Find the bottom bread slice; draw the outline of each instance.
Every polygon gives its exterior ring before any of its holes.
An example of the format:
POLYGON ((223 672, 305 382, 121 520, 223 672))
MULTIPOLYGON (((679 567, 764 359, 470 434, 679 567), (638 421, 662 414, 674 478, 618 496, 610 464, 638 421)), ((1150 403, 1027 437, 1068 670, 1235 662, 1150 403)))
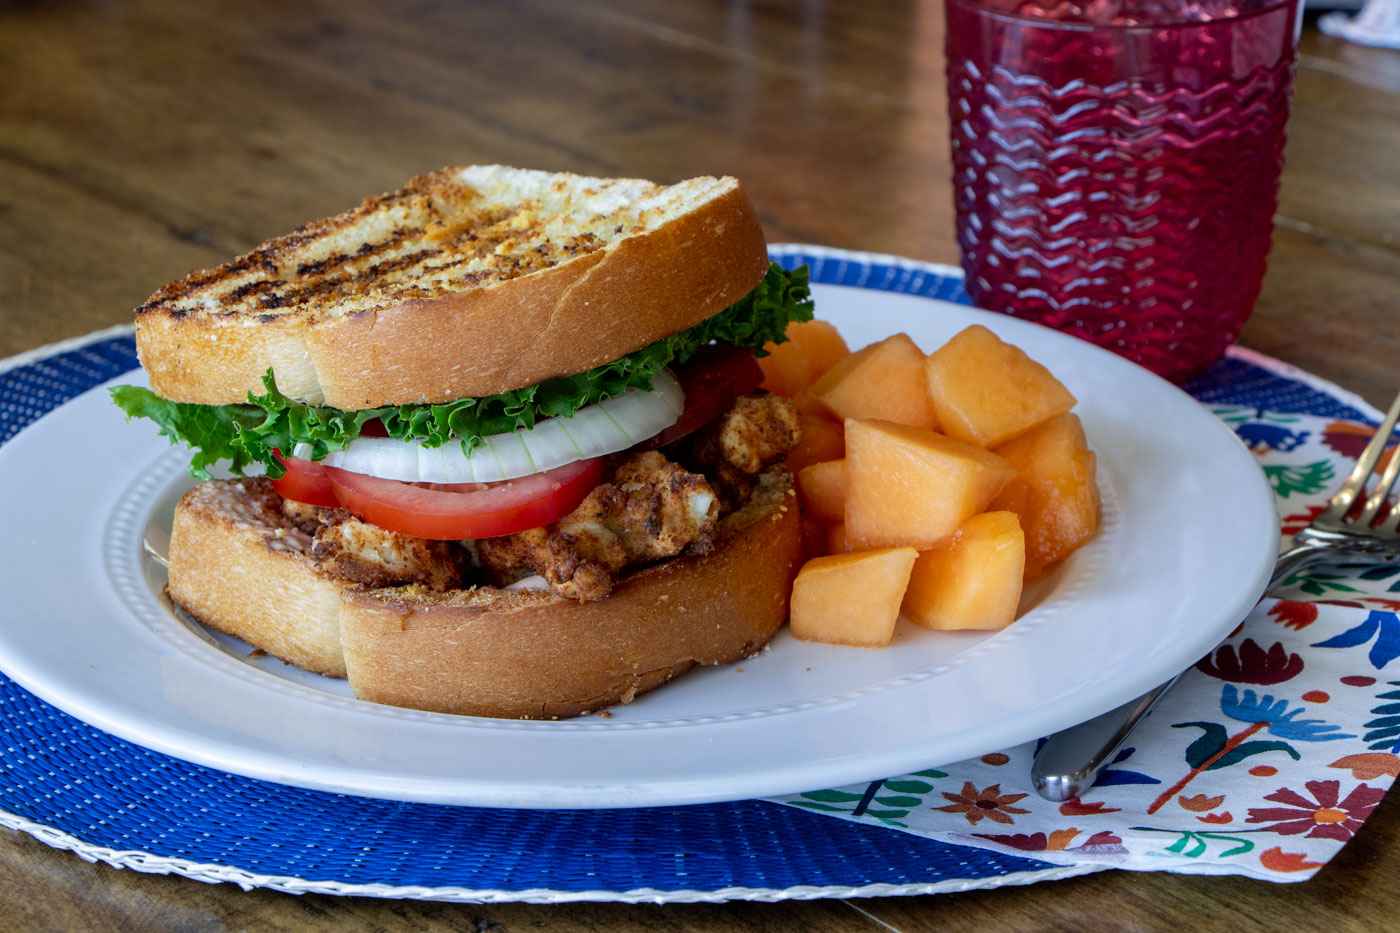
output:
POLYGON ((328 676, 347 676, 340 635, 341 595, 351 582, 322 573, 310 556, 312 539, 282 516, 279 497, 264 478, 208 481, 188 491, 177 504, 172 525, 169 553, 167 596, 202 624, 234 636, 293 665, 328 676))
POLYGON ((310 539, 282 519, 277 499, 264 480, 215 481, 198 486, 180 501, 172 531, 169 596, 195 618, 302 668, 348 678, 356 696, 369 701, 432 711, 509 718, 561 718, 624 703, 699 664, 732 663, 761 650, 786 621, 792 582, 800 563, 800 522, 790 474, 777 468, 765 474, 749 503, 721 521, 710 553, 673 558, 628 575, 606 599, 580 604, 546 591, 508 591, 487 587, 437 592, 421 586, 373 588, 338 579, 321 572, 309 555, 310 539))

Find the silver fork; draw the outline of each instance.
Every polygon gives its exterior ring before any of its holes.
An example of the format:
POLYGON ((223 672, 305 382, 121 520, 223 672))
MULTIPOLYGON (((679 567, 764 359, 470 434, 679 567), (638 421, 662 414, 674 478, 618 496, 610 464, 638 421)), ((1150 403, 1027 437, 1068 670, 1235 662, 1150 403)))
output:
MULTIPOLYGON (((1400 472, 1400 449, 1394 455, 1357 514, 1352 514, 1400 418, 1400 396, 1396 397, 1375 435, 1367 445, 1347 479, 1330 499, 1325 510, 1293 537, 1293 545, 1279 557, 1266 591, 1273 589, 1305 565, 1333 555, 1381 563, 1400 562, 1400 503, 1386 511, 1386 505, 1400 472)), ((1032 766, 1032 783, 1041 796, 1057 802, 1073 799, 1092 787, 1100 772, 1144 718, 1176 681, 1175 677, 1151 691, 1103 715, 1051 735, 1038 752, 1032 766)))

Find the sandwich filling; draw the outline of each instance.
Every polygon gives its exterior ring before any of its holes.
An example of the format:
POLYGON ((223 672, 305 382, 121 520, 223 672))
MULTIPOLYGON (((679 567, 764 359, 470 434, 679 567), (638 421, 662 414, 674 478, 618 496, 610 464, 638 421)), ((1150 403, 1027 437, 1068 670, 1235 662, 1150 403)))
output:
POLYGON ((191 493, 205 506, 261 529, 268 549, 297 551, 310 559, 317 571, 331 578, 376 587, 418 585, 437 592, 478 586, 515 587, 528 580, 567 599, 585 602, 607 597, 617 581, 635 569, 679 555, 709 553, 721 518, 743 509, 771 469, 785 459, 799 438, 797 408, 787 399, 761 391, 734 398, 727 412, 691 434, 660 449, 630 451, 596 460, 602 481, 591 487, 576 506, 555 520, 519 531, 475 539, 433 540, 384 528, 335 503, 312 504, 281 495, 265 477, 209 481, 191 493))
POLYGON ((681 554, 707 552, 719 517, 743 506, 765 470, 785 459, 798 437, 796 409, 786 400, 756 390, 763 376, 755 358, 769 342, 783 342, 788 323, 812 318, 806 268, 788 272, 774 264, 752 293, 716 316, 588 372, 558 377, 489 397, 348 411, 296 401, 278 390, 275 372, 266 373, 263 395, 250 392, 245 404, 214 405, 174 402, 132 385, 113 388, 113 400, 129 415, 152 419, 170 440, 194 447, 190 473, 210 480, 210 467, 224 460, 235 475, 259 465, 269 479, 256 481, 260 496, 275 494, 284 503, 277 518, 309 551, 322 573, 375 586, 415 583, 442 590, 480 585, 507 586, 535 576, 560 596, 582 601, 603 598, 628 570, 681 554))

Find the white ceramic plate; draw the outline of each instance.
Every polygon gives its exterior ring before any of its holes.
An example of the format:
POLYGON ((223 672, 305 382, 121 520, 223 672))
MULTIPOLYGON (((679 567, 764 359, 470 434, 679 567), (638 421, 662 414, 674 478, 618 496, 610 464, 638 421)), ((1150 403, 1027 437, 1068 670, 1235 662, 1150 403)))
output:
POLYGON ((272 659, 250 659, 248 646, 183 621, 160 597, 160 567, 142 556, 142 534, 167 527, 174 500, 187 485, 185 452, 169 448, 148 422, 127 423, 99 388, 43 417, 0 450, 1 558, 6 588, 0 667, 25 688, 90 724, 147 747, 230 772, 305 787, 408 801, 537 808, 669 805, 767 796, 863 781, 954 762, 1030 740, 1114 707, 1186 668, 1228 633, 1258 599, 1279 541, 1272 495, 1252 457, 1229 430, 1183 392, 1111 354, 1038 326, 930 299, 838 286, 817 286, 818 315, 835 323, 855 347, 903 330, 929 351, 969 323, 983 323, 1047 364, 1081 400, 1077 409, 1099 459, 1105 518, 1096 537, 1025 600, 1020 620, 999 634, 932 633, 901 622, 893 646, 876 652, 799 643, 782 633, 763 654, 736 666, 699 670, 614 712, 565 722, 513 722, 421 713, 354 701, 344 683, 298 672, 272 659))

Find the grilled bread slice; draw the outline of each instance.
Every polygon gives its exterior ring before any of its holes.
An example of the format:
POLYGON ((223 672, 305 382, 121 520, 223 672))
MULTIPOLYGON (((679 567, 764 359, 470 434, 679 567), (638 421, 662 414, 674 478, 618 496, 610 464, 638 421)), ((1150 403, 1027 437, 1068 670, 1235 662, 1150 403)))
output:
POLYGON ((603 179, 493 166, 468 166, 427 174, 336 217, 310 223, 218 268, 199 272, 163 288, 136 311, 139 355, 157 395, 177 401, 216 405, 243 402, 250 390, 262 393, 264 372, 273 369, 281 392, 303 402, 348 410, 489 395, 589 370, 722 312, 758 284, 768 267, 764 235, 746 194, 734 178, 697 178, 667 187, 635 179, 603 179))
POLYGON ((710 553, 666 559, 620 579, 607 599, 581 604, 545 591, 512 591, 486 587, 435 591, 424 586, 372 587, 328 574, 309 555, 310 541, 287 521, 266 479, 216 480, 191 489, 178 503, 172 535, 168 595, 195 618, 293 664, 331 676, 347 676, 356 697, 377 703, 442 712, 506 718, 561 718, 624 703, 699 664, 731 663, 758 652, 786 622, 792 582, 800 562, 800 523, 790 474, 778 466, 763 474, 748 504, 720 521, 710 553))

